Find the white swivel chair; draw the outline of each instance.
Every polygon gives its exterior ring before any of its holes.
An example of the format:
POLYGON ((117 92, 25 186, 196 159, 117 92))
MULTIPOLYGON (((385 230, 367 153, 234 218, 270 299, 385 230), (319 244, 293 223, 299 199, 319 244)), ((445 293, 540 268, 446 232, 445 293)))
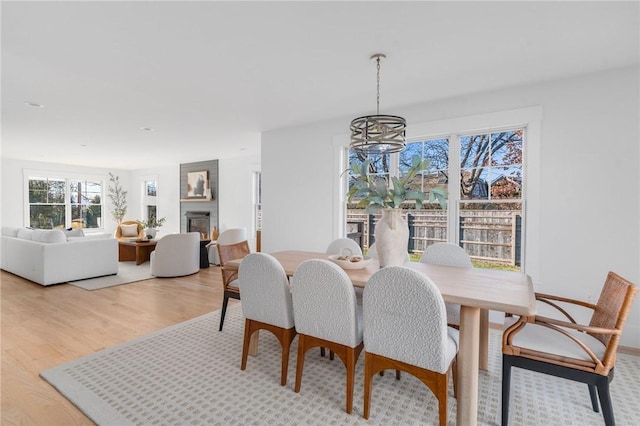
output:
POLYGON ((344 237, 338 238, 332 241, 326 250, 326 254, 333 255, 341 255, 345 254, 352 255, 362 255, 362 251, 359 245, 353 240, 349 238, 344 237))
POLYGON ((429 278, 408 268, 396 266, 389 266, 378 271, 369 279, 364 291, 364 337, 365 355, 364 418, 369 419, 372 379, 377 373, 389 369, 405 371, 422 381, 433 393, 439 401, 439 425, 447 425, 447 406, 449 371, 453 365, 455 375, 455 361, 458 349, 458 330, 447 327, 445 305, 439 290, 429 278))
POLYGON ((254 253, 247 256, 243 259, 239 267, 238 278, 242 309, 245 322, 241 369, 246 369, 251 337, 254 333, 261 329, 269 331, 275 335, 282 347, 281 376, 281 386, 286 385, 290 346, 296 334, 291 293, 288 278, 281 264, 272 255, 261 253, 254 253))
POLYGON ((346 413, 351 414, 353 403, 353 390, 356 364, 363 347, 362 338, 362 308, 357 305, 353 284, 343 269, 328 260, 314 259, 301 263, 292 277, 293 304, 296 329, 299 337, 298 348, 295 393, 300 391, 305 354, 312 347, 327 347, 340 357, 346 367, 346 413))
POLYGON ((170 234, 166 235, 158 240, 155 249, 150 255, 150 268, 152 276, 161 277, 170 277, 183 276, 193 274, 200 270, 200 232, 189 232, 191 233, 170 234))
MULTIPOLYGON (((430 264, 468 268, 474 267, 470 257, 463 248, 455 244, 442 242, 436 243, 428 247, 423 253, 420 262, 430 264)), ((460 322, 460 305, 446 303, 447 315, 447 320, 449 325, 459 328, 460 322)), ((486 310, 483 314, 487 314, 486 310)))
POLYGON ((218 239, 207 244, 209 263, 216 265, 220 265, 220 261, 218 252, 217 248, 217 244, 228 245, 233 244, 247 240, 247 227, 242 227, 240 228, 231 228, 224 231, 219 235, 218 239))

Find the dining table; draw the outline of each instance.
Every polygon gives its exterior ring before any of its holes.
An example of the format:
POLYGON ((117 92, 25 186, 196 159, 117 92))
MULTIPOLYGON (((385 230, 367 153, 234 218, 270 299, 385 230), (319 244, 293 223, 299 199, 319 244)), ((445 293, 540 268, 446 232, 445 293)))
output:
MULTIPOLYGON (((457 383, 458 387, 456 425, 472 426, 477 425, 479 357, 480 341, 480 319, 482 310, 493 310, 512 314, 529 316, 535 314, 535 296, 531 278, 522 272, 477 268, 463 268, 429 264, 417 262, 407 262, 404 266, 428 276, 439 289, 445 302, 460 305, 459 349, 457 359, 457 383)), ((303 262, 310 259, 330 259, 326 253, 293 250, 270 253, 282 266, 288 276, 293 276, 298 266, 303 262)), ((364 288, 369 279, 381 267, 375 258, 364 267, 359 269, 344 269, 354 286, 364 288)), ((239 268, 242 258, 225 263, 225 268, 239 268)))

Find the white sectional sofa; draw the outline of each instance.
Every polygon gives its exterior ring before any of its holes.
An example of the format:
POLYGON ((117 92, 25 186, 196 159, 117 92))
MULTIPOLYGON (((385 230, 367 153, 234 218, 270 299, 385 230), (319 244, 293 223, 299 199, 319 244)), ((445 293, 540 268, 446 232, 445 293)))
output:
POLYGON ((117 240, 111 235, 84 236, 80 230, 64 231, 56 229, 52 230, 35 230, 26 228, 2 227, 0 253, 2 269, 45 286, 53 284, 107 275, 118 274, 118 249, 117 240))

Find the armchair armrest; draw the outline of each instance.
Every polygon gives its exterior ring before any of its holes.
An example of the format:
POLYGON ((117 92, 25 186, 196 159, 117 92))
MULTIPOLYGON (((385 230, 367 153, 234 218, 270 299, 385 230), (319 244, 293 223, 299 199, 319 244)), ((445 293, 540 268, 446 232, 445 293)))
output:
POLYGON ((570 315, 568 311, 553 301, 579 306, 593 310, 595 311, 596 305, 586 302, 574 299, 553 295, 546 294, 542 293, 535 293, 536 300, 546 304, 552 307, 564 315, 571 323, 575 324, 577 323, 574 318, 570 315))

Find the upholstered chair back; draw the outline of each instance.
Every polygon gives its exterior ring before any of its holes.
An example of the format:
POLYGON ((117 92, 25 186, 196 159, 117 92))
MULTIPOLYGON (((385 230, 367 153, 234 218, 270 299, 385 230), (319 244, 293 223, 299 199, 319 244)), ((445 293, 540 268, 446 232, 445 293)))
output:
POLYGON ((355 292, 351 281, 345 272, 337 265, 327 260, 313 259, 301 263, 292 277, 292 286, 294 313, 297 333, 303 334, 327 340, 351 347, 355 347, 362 342, 362 331, 361 310, 357 307, 355 292))
POLYGON ((470 257, 463 248, 455 244, 441 242, 429 246, 423 253, 420 261, 423 263, 434 264, 446 266, 465 267, 469 268, 473 267, 470 257))
POLYGON ((294 326, 294 321, 292 297, 287 276, 282 266, 273 256, 263 253, 253 253, 245 257, 242 261, 239 268, 238 282, 240 290, 241 304, 244 317, 253 320, 288 329, 294 326))
POLYGON ((349 238, 341 237, 343 238, 338 238, 331 242, 326 251, 326 254, 333 255, 341 255, 345 254, 350 255, 362 255, 362 251, 359 245, 353 240, 349 238))
POLYGON ((363 296, 364 339, 365 351, 400 361, 439 373, 446 373, 457 350, 457 330, 448 328, 444 301, 437 287, 428 277, 405 267, 391 266, 377 271, 370 279, 365 288, 363 296))

